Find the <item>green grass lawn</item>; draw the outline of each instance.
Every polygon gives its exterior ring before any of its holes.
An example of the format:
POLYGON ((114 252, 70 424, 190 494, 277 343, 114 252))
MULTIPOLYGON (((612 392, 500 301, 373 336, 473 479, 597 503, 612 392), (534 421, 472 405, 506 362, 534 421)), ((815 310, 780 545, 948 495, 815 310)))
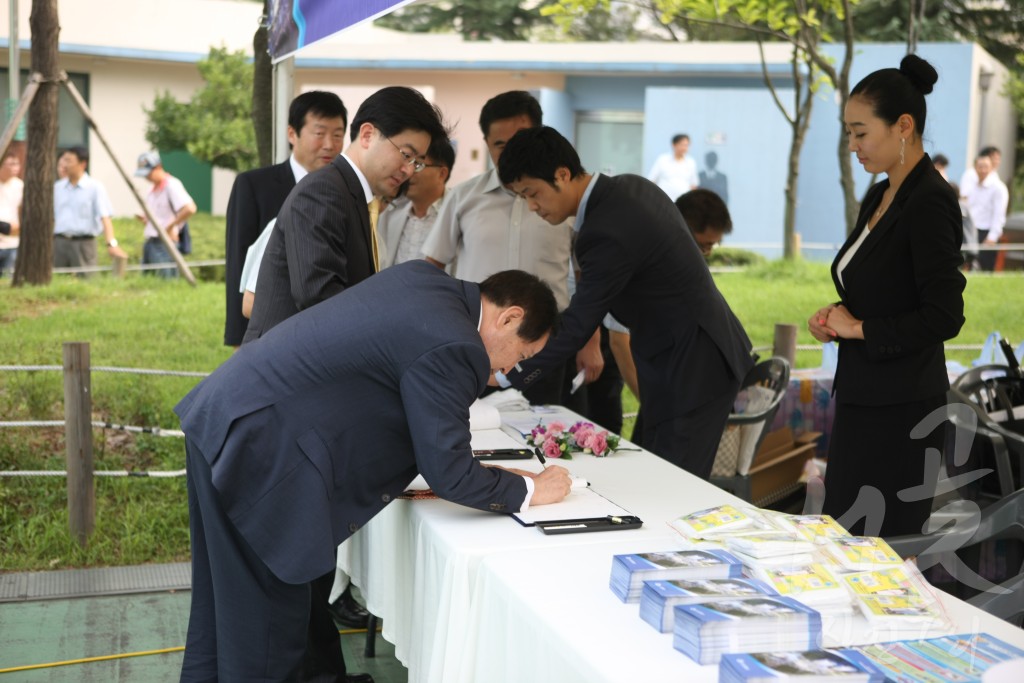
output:
MULTIPOLYGON (((50 287, 0 289, 0 365, 61 365, 63 341, 89 341, 92 365, 211 372, 231 354, 222 344, 224 292, 217 269, 204 270, 196 287, 131 273, 121 281, 104 275, 85 280, 57 275, 50 287)), ((4 478, 0 478, 0 570, 20 570, 180 561, 188 558, 188 529, 184 479, 96 479, 97 528, 85 550, 69 539, 64 478, 4 478)), ((756 345, 771 345, 775 322, 796 323, 800 329, 799 344, 814 344, 803 323, 811 312, 836 297, 824 264, 772 262, 741 272, 720 274, 715 278, 756 345)), ((173 407, 198 379, 94 372, 91 380, 95 418, 132 425, 177 428, 173 407)), ((980 343, 995 328, 1015 343, 1024 338, 1024 321, 1019 314, 1024 275, 970 276, 966 293, 967 321, 957 343, 980 343)), ((95 469, 174 470, 185 466, 182 440, 96 429, 94 436, 95 469)), ((62 375, 56 372, 0 372, 0 415, 3 420, 62 420, 62 375)), ((0 469, 9 470, 65 469, 61 429, 0 428, 0 469)), ((188 260, 223 258, 223 220, 201 215, 191 222, 196 251, 188 260)), ((136 264, 141 256, 141 227, 135 222, 118 220, 117 235, 136 264)), ((821 362, 818 352, 800 352, 797 365, 810 368, 821 362)), ((967 364, 977 351, 949 355, 967 364)))

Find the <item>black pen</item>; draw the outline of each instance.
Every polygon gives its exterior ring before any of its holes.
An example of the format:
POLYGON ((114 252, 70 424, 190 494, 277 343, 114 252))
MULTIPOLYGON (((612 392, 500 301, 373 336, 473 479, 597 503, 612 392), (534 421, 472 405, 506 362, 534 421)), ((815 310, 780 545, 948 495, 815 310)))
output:
POLYGON ((544 456, 540 447, 534 447, 534 451, 539 461, 544 469, 546 469, 546 460, 544 456))

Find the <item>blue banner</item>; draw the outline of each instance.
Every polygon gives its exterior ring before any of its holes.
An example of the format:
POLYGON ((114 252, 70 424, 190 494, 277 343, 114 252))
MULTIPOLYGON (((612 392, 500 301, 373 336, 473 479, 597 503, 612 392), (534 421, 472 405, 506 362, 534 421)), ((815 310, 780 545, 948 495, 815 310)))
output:
POLYGON ((314 43, 358 24, 388 13, 414 0, 273 0, 269 33, 269 51, 275 63, 314 43))

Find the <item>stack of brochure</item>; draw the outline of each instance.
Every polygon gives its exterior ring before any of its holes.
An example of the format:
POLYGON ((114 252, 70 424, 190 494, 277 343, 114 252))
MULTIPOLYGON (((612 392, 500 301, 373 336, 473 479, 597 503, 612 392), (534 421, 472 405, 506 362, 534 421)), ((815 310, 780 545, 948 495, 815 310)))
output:
POLYGON ((815 650, 800 652, 773 652, 750 654, 728 654, 723 656, 720 663, 719 683, 765 683, 777 681, 798 681, 802 683, 829 683, 833 682, 856 683, 884 683, 885 675, 863 653, 850 649, 834 650, 815 650))
POLYGON ((640 617, 659 631, 664 633, 673 631, 674 621, 674 606, 682 604, 698 604, 732 598, 749 598, 767 595, 777 595, 776 591, 763 582, 751 579, 738 578, 733 579, 681 580, 660 580, 644 582, 640 600, 640 617))
POLYGON ((638 602, 645 580, 698 579, 732 578, 741 576, 743 568, 742 562, 730 553, 720 550, 673 550, 669 551, 619 555, 613 557, 610 584, 612 591, 625 602, 638 602))
POLYGON ((816 543, 829 539, 850 536, 849 532, 828 515, 792 515, 777 513, 771 518, 780 528, 794 531, 804 538, 816 543))
POLYGON ((949 623, 942 611, 941 604, 931 591, 915 566, 909 562, 900 566, 845 574, 841 576, 841 580, 852 594, 857 607, 864 614, 873 630, 917 630, 948 627, 949 623))
POLYGON ((781 531, 762 531, 764 532, 724 537, 721 541, 725 548, 734 553, 749 566, 780 565, 801 565, 813 562, 812 554, 815 549, 815 543, 793 532, 781 531))
POLYGON ((981 633, 944 636, 925 640, 912 640, 868 645, 855 648, 867 656, 890 680, 911 683, 921 682, 934 683, 972 683, 980 681, 987 670, 997 664, 1011 660, 1024 658, 1024 651, 988 634, 981 633))
POLYGON ((762 566, 752 570, 752 575, 768 584, 781 595, 792 597, 824 614, 833 615, 848 614, 853 612, 849 594, 837 577, 838 567, 819 563, 812 563, 807 565, 784 567, 762 566))
POLYGON ((670 522, 670 526, 687 538, 691 540, 712 538, 724 533, 747 529, 761 524, 762 520, 758 513, 752 509, 746 509, 742 510, 731 505, 724 505, 702 510, 685 515, 670 522))
POLYGON ((820 613, 791 598, 783 597, 762 597, 757 598, 726 600, 695 605, 679 605, 675 607, 675 617, 673 646, 701 664, 715 664, 725 653, 748 653, 814 649, 820 647, 822 626, 820 613))
POLYGON ((904 561, 883 539, 875 537, 862 537, 848 536, 829 539, 823 546, 832 558, 847 570, 868 570, 889 568, 902 565, 904 561))

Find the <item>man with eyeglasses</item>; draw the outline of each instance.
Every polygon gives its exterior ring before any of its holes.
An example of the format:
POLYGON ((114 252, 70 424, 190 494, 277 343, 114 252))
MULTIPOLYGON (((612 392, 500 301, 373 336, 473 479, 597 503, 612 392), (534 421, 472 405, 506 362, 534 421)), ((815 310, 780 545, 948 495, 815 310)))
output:
MULTIPOLYGON (((423 159, 433 140, 447 140, 447 133, 439 110, 414 89, 394 86, 377 91, 362 103, 351 122, 349 147, 327 165, 303 178, 287 196, 271 232, 258 270, 258 285, 243 345, 261 337, 284 320, 363 281, 379 270, 379 256, 375 234, 376 210, 379 198, 395 196, 403 183, 426 166, 423 159)), ((327 607, 335 577, 334 570, 311 583, 311 608, 307 652, 302 680, 318 680, 323 673, 351 683, 372 683, 371 676, 347 674, 338 636, 327 607)))
POLYGON ((380 214, 378 229, 380 264, 381 269, 409 261, 422 258, 421 249, 438 216, 438 209, 446 193, 447 182, 455 162, 455 152, 449 140, 433 140, 427 155, 424 171, 414 174, 408 181, 404 196, 389 204, 388 208, 380 214))
POLYGON ((401 185, 425 166, 423 159, 433 140, 448 138, 439 110, 414 89, 396 86, 379 90, 362 103, 352 121, 349 146, 327 166, 306 176, 291 192, 282 207, 267 244, 258 275, 258 289, 243 344, 261 337, 281 321, 362 281, 379 270, 379 256, 374 236, 378 198, 394 196, 401 185))

